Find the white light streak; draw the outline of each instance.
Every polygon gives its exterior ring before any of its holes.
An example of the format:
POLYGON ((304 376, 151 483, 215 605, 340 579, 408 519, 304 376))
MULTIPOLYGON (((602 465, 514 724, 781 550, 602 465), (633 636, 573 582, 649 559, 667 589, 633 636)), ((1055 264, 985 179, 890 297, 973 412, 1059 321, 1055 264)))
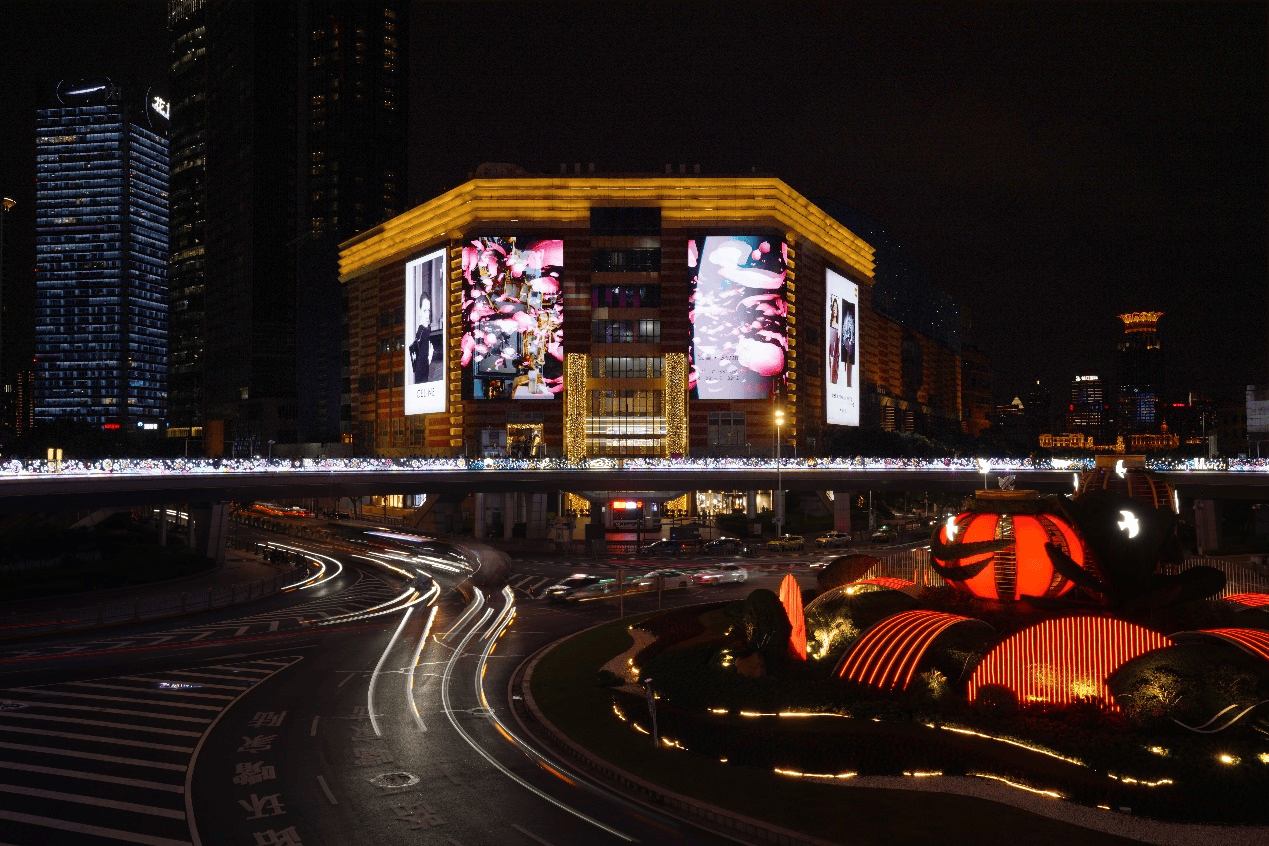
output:
POLYGON ((398 627, 392 636, 387 646, 381 656, 370 678, 367 694, 367 712, 376 737, 382 736, 377 720, 374 707, 375 690, 377 679, 388 656, 413 611, 413 607, 407 608, 398 627))

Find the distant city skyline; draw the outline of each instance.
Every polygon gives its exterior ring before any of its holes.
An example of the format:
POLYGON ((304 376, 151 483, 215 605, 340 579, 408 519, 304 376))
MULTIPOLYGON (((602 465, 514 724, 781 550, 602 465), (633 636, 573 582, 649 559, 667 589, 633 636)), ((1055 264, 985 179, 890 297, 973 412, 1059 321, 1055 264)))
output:
MULTIPOLYGON (((524 91, 526 59, 521 51, 478 51, 455 32, 491 32, 534 14, 525 4, 411 4, 411 170, 408 206, 459 183, 483 161, 511 161, 537 172, 556 173, 559 162, 595 162, 598 171, 659 171, 665 163, 700 163, 704 173, 769 171, 809 196, 836 198, 878 220, 928 280, 972 317, 975 340, 991 359, 996 399, 1012 398, 1038 377, 1060 394, 1076 372, 1112 372, 1117 313, 1165 310, 1160 339, 1167 354, 1166 391, 1237 394, 1240 385, 1269 381, 1266 372, 1265 6, 1255 4, 1018 6, 904 4, 837 8, 705 4, 672 8, 611 4, 602 15, 553 14, 550 60, 533 63, 532 86, 519 104, 499 92, 524 91), (675 34, 708 23, 714 47, 675 34)), ((94 73, 166 81, 170 56, 165 3, 17 4, 6 9, 3 61, 6 112, 0 192, 18 199, 8 255, 33 257, 33 117, 39 94, 61 78, 94 73)))

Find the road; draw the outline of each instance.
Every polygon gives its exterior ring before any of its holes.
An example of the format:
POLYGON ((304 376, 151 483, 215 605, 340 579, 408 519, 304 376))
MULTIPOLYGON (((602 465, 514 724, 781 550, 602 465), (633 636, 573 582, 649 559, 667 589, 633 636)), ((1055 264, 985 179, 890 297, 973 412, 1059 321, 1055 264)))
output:
MULTIPOLYGON (((294 846, 400 843, 474 844, 732 843, 614 795, 520 736, 507 701, 510 676, 525 657, 560 637, 617 616, 612 600, 557 607, 538 598, 543 587, 577 570, 615 569, 610 562, 517 560, 508 586, 467 604, 453 586, 463 575, 436 566, 413 582, 353 555, 333 554, 319 583, 249 607, 179 621, 7 646, 0 650, 0 828, 5 846, 36 844, 272 844, 294 846)), ((745 585, 699 587, 663 595, 664 607, 719 598, 740 598, 757 586, 775 587, 783 573, 758 568, 745 585)), ((654 594, 625 600, 628 615, 658 607, 654 594)), ((649 561, 624 564, 634 573, 667 563, 649 561)))

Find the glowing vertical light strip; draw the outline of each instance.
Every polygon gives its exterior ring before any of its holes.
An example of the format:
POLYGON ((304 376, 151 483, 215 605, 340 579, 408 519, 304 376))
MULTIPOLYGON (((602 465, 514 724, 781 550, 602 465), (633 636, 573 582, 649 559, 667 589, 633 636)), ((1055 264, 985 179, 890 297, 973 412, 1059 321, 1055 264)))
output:
POLYGON ((380 658, 371 676, 367 693, 367 712, 376 737, 382 736, 377 720, 374 708, 375 690, 378 677, 387 658, 414 609, 411 607, 406 609, 401 621, 380 658))

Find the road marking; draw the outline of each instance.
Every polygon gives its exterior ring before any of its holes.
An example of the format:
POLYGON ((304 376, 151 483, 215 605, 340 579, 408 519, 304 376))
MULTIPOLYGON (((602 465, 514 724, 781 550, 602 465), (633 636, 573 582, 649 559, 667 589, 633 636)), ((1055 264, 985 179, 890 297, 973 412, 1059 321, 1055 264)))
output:
POLYGON ((151 646, 157 645, 175 639, 176 635, 166 635, 151 640, 148 645, 151 646))
POLYGON ((18 712, 5 712, 5 718, 14 718, 78 724, 121 729, 145 733, 152 733, 190 737, 200 737, 203 732, 197 732, 158 728, 136 724, 130 724, 37 714, 29 714, 18 712))
POLYGON ((317 778, 319 785, 329 801, 331 805, 338 805, 337 801, 322 775, 318 775, 317 778))
POLYGON ((157 807, 90 796, 86 796, 17 785, 0 784, 0 793, 10 793, 117 809, 129 812, 146 814, 173 819, 185 820, 185 811, 157 807))
POLYGON ((200 640, 206 637, 213 632, 209 630, 207 631, 203 631, 198 634, 194 637, 190 638, 190 642, 200 640))
POLYGON ((247 632, 251 628, 251 624, 250 624, 239 627, 232 637, 237 637, 241 636, 247 632))
POLYGON ((51 702, 34 702, 19 700, 9 700, 23 705, 68 710, 87 711, 131 716, 156 717, 163 720, 206 724, 210 722, 210 719, 199 717, 168 715, 160 715, 152 712, 127 709, 103 708, 90 706, 51 702))
POLYGON ((516 830, 523 835, 534 841, 542 846, 553 846, 549 842, 533 834, 517 824, 510 824, 510 827, 516 830))
MULTIPOLYGON (((170 674, 174 677, 192 676, 244 681, 250 683, 250 680, 236 678, 232 676, 216 675, 202 673, 181 672, 170 674)), ((197 682, 200 687, 226 690, 241 691, 245 689, 240 685, 227 685, 211 683, 197 682)), ((172 682, 168 679, 163 679, 135 676, 118 677, 122 680, 131 680, 155 683, 166 681, 172 682)))
MULTIPOLYGON (((55 737, 74 740, 83 740, 116 745, 124 745, 142 748, 181 753, 189 753, 193 751, 193 747, 188 747, 154 743, 102 736, 44 730, 31 728, 23 726, 6 726, 0 725, 0 731, 48 737, 55 737)), ((40 750, 45 747, 33 747, 40 750)), ((111 756, 105 758, 113 760, 111 756)))
POLYGON ((545 577, 528 589, 528 591, 531 595, 547 583, 552 581, 552 577, 545 577))
MULTIPOLYGON (((65 682, 61 684, 93 688, 135 692, 138 693, 153 690, 153 688, 141 688, 130 686, 111 685, 92 682, 65 682)), ((197 693, 181 690, 178 694, 184 697, 225 700, 230 700, 235 697, 222 694, 215 694, 197 693)))
POLYGON ((348 673, 343 680, 336 686, 341 687, 346 683, 352 678, 359 673, 348 673))
MULTIPOLYGON (((0 743, 0 749, 8 749, 56 755, 125 764, 132 766, 144 766, 160 769, 182 772, 186 770, 185 765, 175 764, 107 755, 103 754, 84 752, 56 747, 48 747, 24 744, 0 743)), ((100 740, 101 738, 79 735, 67 735, 71 737, 82 737, 92 740, 100 740)), ((176 751, 193 751, 182 747, 169 747, 176 751)))
POLYGON ((179 793, 183 793, 183 786, 102 774, 12 762, 0 761, 0 768, 39 773, 77 779, 81 779, 105 782, 149 789, 179 793))
POLYGON ((27 814, 0 810, 0 818, 25 824, 59 829, 98 837, 109 838, 143 844, 143 846, 190 846, 190 841, 151 836, 139 833, 83 824, 68 820, 55 819, 27 814))
POLYGON ((317 726, 320 716, 315 716, 312 721, 310 733, 311 737, 316 735, 317 726))
POLYGON ((91 699, 99 701, 127 702, 138 704, 156 705, 161 704, 166 707, 176 707, 202 710, 219 711, 222 706, 183 703, 171 701, 139 699, 126 697, 107 696, 59 691, 39 690, 28 688, 13 688, 9 690, 25 693, 32 693, 37 695, 56 696, 91 699))
POLYGON ((270 622, 268 632, 275 632, 278 630, 281 620, 275 619, 270 622))

